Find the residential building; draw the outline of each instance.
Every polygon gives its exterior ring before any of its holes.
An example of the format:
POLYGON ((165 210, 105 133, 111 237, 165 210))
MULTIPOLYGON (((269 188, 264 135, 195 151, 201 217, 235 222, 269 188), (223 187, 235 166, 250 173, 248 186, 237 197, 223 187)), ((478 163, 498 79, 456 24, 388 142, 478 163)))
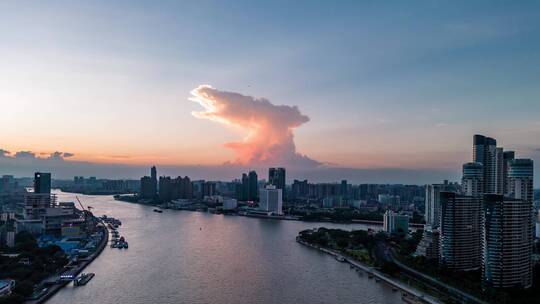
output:
POLYGON ((472 163, 467 163, 463 165, 462 186, 462 191, 464 195, 469 196, 480 196, 484 193, 483 189, 484 183, 484 174, 483 165, 480 163, 470 162, 472 163))
POLYGON ((478 197, 460 195, 453 192, 448 192, 444 191, 440 193, 441 212, 440 217, 440 253, 439 260, 440 264, 447 268, 454 270, 471 270, 478 269, 481 265, 481 213, 482 197, 478 197))
POLYGON ((268 186, 260 190, 260 200, 259 207, 262 211, 278 215, 283 215, 282 208, 283 203, 282 198, 282 189, 278 189, 272 185, 268 185, 268 186))
POLYGON ((482 220, 483 227, 482 244, 482 266, 483 288, 518 289, 528 288, 532 286, 533 278, 532 268, 533 240, 532 204, 522 199, 510 198, 494 194, 485 194, 484 199, 484 204, 482 220))
POLYGON ((473 162, 480 163, 483 165, 484 174, 484 193, 494 193, 498 190, 497 183, 497 146, 496 148, 497 143, 495 139, 481 135, 474 135, 473 140, 473 162))

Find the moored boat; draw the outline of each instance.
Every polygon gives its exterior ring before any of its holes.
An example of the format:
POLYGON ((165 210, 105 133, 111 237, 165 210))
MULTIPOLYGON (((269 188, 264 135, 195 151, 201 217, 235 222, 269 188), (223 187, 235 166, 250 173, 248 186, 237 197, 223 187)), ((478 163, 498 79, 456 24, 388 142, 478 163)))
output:
POLYGON ((82 273, 81 275, 74 280, 74 286, 80 286, 85 285, 96 275, 93 273, 82 273))

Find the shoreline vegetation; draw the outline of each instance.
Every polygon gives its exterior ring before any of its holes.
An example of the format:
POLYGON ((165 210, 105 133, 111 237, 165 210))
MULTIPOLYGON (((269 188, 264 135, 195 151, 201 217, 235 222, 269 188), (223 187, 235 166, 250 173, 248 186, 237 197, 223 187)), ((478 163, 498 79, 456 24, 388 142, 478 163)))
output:
POLYGON ((444 303, 502 303, 536 303, 540 297, 538 286, 540 270, 539 266, 535 266, 535 285, 527 290, 507 290, 503 291, 489 290, 481 290, 481 271, 453 272, 438 266, 436 261, 427 260, 422 257, 415 256, 414 251, 424 231, 419 230, 408 236, 404 233, 387 234, 383 232, 356 230, 350 231, 322 228, 301 231, 297 239, 317 249, 343 256, 348 261, 353 261, 361 263, 366 267, 376 269, 388 276, 437 299, 444 303))
MULTIPOLYGON (((234 214, 242 216, 287 220, 297 220, 305 222, 324 222, 344 224, 362 224, 378 226, 383 226, 383 211, 367 212, 359 212, 347 209, 339 209, 332 212, 314 210, 307 213, 305 212, 291 212, 290 214, 283 216, 265 216, 260 214, 254 215, 240 211, 223 211, 224 214, 234 214)), ((140 200, 136 195, 114 195, 115 200, 152 206, 157 207, 162 207, 163 204, 149 200, 140 200)), ((196 211, 201 211, 201 209, 207 211, 216 207, 215 204, 211 206, 202 206, 201 203, 194 203, 192 207, 188 207, 177 210, 196 211)), ((410 222, 409 226, 416 229, 423 228, 424 223, 416 222, 410 222)))

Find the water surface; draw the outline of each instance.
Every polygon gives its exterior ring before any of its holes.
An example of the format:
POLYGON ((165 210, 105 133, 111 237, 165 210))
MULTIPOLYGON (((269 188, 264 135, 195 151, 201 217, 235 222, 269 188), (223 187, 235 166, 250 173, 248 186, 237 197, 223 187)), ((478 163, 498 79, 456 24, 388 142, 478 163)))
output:
MULTIPOLYGON (((295 221, 283 221, 219 215, 197 212, 165 210, 161 213, 154 213, 152 207, 124 202, 116 201, 110 196, 92 196, 78 195, 82 202, 93 207, 94 214, 120 218, 123 224, 119 230, 129 243, 129 249, 125 250, 106 248, 97 259, 86 268, 84 272, 93 272, 97 275, 85 286, 80 287, 66 286, 46 303, 86 303, 90 304, 103 303, 157 304, 190 303, 290 303, 298 304, 329 303, 401 303, 399 292, 393 292, 390 287, 361 276, 349 268, 348 264, 338 262, 330 256, 295 243, 295 238, 300 230, 322 226, 350 229, 366 229, 366 225, 341 225, 326 223, 310 223, 295 221)), ((60 201, 74 201, 74 194, 56 192, 60 201)))

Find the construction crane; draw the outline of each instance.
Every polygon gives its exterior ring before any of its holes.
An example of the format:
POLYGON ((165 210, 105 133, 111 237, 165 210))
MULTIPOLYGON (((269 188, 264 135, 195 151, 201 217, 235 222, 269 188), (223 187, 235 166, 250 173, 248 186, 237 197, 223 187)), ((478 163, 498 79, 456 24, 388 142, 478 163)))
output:
POLYGON ((84 222, 86 227, 86 231, 89 228, 87 218, 89 212, 90 214, 90 211, 86 210, 82 203, 78 197, 77 195, 76 198, 76 199, 80 206, 81 206, 84 218, 84 222))

